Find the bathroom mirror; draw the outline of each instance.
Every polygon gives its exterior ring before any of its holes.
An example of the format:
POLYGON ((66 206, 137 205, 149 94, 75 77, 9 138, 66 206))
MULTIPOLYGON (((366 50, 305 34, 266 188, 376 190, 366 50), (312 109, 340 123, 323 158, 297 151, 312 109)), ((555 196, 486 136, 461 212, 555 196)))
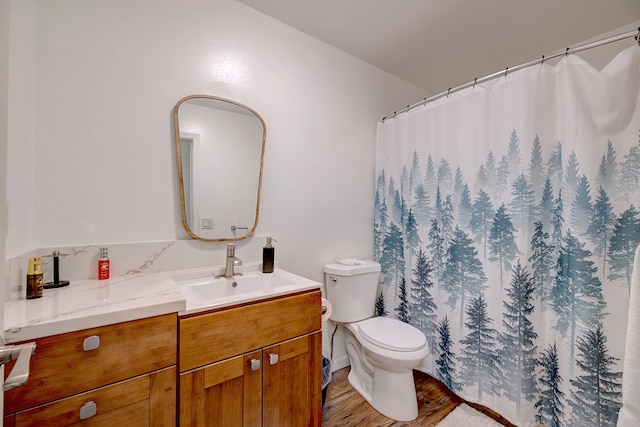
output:
POLYGON ((193 95, 182 98, 176 105, 174 111, 175 138, 183 227, 195 239, 214 242, 239 240, 250 236, 255 230, 258 221, 266 131, 265 122, 256 111, 235 101, 208 95, 193 95))

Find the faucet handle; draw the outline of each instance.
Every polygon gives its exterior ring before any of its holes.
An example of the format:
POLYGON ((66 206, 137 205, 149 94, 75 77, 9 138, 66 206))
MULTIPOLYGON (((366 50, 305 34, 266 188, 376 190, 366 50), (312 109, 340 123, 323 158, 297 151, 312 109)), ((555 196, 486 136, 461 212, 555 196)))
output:
POLYGON ((234 257, 235 255, 235 244, 231 243, 230 242, 227 246, 227 257, 234 257))

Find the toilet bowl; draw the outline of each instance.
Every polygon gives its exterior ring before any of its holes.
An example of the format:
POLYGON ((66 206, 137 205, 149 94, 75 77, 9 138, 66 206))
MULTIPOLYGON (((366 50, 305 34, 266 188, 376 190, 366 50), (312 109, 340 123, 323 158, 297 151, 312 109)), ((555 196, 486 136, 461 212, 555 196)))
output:
POLYGON ((331 320, 343 326, 346 334, 345 344, 351 367, 348 377, 350 385, 371 404, 373 408, 389 418, 401 421, 411 421, 418 416, 418 408, 413 373, 413 369, 418 367, 429 352, 426 338, 421 331, 410 325, 395 319, 384 317, 374 317, 375 300, 380 266, 371 260, 358 265, 347 266, 338 264, 325 265, 325 272, 327 299, 331 302, 333 309, 331 320))
POLYGON ((347 331, 345 343, 351 367, 348 377, 349 382, 377 411, 390 418, 401 421, 411 421, 419 415, 413 373, 413 369, 419 366, 428 353, 428 348, 424 334, 414 327, 391 318, 378 317, 344 325, 347 331))

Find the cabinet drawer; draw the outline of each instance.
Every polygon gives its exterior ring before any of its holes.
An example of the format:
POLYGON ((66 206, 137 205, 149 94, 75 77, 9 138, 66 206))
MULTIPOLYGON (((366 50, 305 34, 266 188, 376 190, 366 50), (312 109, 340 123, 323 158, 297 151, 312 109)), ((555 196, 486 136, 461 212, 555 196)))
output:
POLYGON ((313 291, 224 310, 179 320, 180 335, 179 356, 180 373, 198 367, 295 337, 319 330, 321 326, 321 291, 313 291))
MULTIPOLYGON (((5 414, 11 413, 146 373, 176 364, 177 326, 177 315, 176 313, 47 337, 37 340, 36 354, 32 356, 29 379, 26 384, 5 393, 5 414)), ((12 369, 9 365, 5 371, 5 375, 12 369)))
POLYGON ((146 375, 111 385, 17 413, 15 419, 15 427, 56 426, 63 426, 72 425, 81 421, 86 425, 125 425, 144 426, 149 425, 149 376, 146 375), (84 406, 87 413, 86 418, 81 418, 81 412, 84 406))

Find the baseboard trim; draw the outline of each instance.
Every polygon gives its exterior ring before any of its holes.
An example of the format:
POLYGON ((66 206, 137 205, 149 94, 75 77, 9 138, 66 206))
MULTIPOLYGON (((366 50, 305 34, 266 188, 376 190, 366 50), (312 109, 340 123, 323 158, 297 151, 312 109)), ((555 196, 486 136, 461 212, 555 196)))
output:
POLYGON ((346 355, 344 356, 332 359, 332 366, 331 368, 332 372, 339 370, 348 366, 350 366, 349 358, 346 355))

